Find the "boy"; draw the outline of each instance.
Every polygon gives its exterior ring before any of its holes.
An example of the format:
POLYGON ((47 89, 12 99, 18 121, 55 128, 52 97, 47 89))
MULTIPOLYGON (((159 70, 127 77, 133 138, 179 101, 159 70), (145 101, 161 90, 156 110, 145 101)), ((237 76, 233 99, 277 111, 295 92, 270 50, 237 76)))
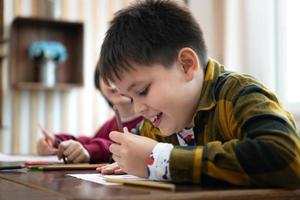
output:
POLYGON ((207 57, 206 48, 200 27, 187 8, 170 1, 154 1, 150 0, 137 3, 117 13, 111 23, 102 46, 100 58, 100 74, 105 81, 114 83, 122 94, 132 99, 135 111, 151 121, 153 126, 146 125, 142 127, 142 135, 149 133, 150 138, 144 137, 131 134, 124 128, 125 135, 115 131, 110 134, 110 138, 115 142, 110 147, 114 159, 122 170, 127 173, 155 180, 165 180, 181 183, 199 183, 203 185, 222 184, 288 187, 300 187, 300 144, 292 116, 282 108, 276 96, 262 84, 249 75, 235 73, 227 71, 223 66, 216 61, 207 57), (151 138, 160 138, 157 134, 165 137, 156 141, 151 138))
MULTIPOLYGON (((112 142, 109 138, 109 134, 111 131, 118 130, 118 127, 116 118, 115 116, 109 120, 96 132, 95 136, 91 137, 83 136, 77 138, 69 134, 56 134, 54 138, 49 135, 50 141, 46 141, 46 138, 42 138, 38 140, 37 144, 37 148, 38 154, 42 155, 46 155, 57 154, 60 160, 62 158, 62 154, 66 156, 68 162, 76 163, 83 162, 97 163, 109 161, 110 156, 109 147, 112 142), (58 146, 58 141, 63 141, 59 144, 58 146)), ((99 71, 97 66, 94 76, 95 86, 103 95, 106 100, 110 106, 114 105, 118 110, 120 114, 123 126, 127 126, 130 129, 135 128, 142 119, 143 118, 139 116, 134 112, 132 104, 129 98, 120 95, 115 87, 109 86, 104 83, 102 79, 99 80, 99 71)))

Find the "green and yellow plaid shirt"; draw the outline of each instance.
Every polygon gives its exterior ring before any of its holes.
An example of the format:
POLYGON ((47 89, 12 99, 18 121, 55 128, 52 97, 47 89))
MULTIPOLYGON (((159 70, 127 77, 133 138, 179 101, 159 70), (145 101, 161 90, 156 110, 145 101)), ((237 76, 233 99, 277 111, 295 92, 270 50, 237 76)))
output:
POLYGON ((194 116, 194 130, 197 146, 193 146, 183 147, 178 145, 176 134, 169 137, 161 137, 158 129, 152 126, 149 121, 145 121, 141 127, 140 134, 154 139, 161 142, 168 142, 174 144, 175 146, 171 153, 169 166, 172 181, 179 183, 198 183, 204 185, 217 185, 229 184, 246 186, 251 185, 259 186, 300 187, 300 141, 295 129, 296 129, 294 121, 290 113, 283 109, 274 93, 252 77, 248 75, 230 72, 225 70, 225 68, 213 59, 209 59, 208 65, 206 69, 204 81, 199 104, 197 111, 194 116))

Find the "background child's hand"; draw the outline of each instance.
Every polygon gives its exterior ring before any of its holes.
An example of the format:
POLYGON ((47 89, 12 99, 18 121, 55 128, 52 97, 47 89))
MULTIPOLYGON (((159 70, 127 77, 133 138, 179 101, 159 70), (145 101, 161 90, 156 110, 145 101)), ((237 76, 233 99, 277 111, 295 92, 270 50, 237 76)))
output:
POLYGON ((150 155, 150 154, 154 147, 158 142, 149 138, 136 135, 129 133, 128 129, 125 126, 124 131, 125 134, 118 132, 114 131, 110 133, 110 139, 116 143, 111 144, 110 149, 113 155, 113 159, 117 162, 120 168, 124 170, 124 172, 141 177, 148 177, 147 170, 147 161, 150 155))
POLYGON ((46 138, 40 138, 37 142, 37 153, 40 155, 51 155, 56 154, 57 150, 57 149, 53 147, 54 138, 47 138, 47 141, 46 138))
POLYGON ((66 140, 68 141, 64 141, 59 144, 57 154, 58 158, 60 159, 64 156, 62 155, 66 156, 68 162, 72 163, 89 162, 90 160, 90 156, 88 152, 82 145, 82 144, 77 141, 73 140, 66 140))
POLYGON ((118 175, 125 174, 125 173, 119 166, 116 162, 102 167, 97 168, 96 171, 103 174, 116 174, 118 175))
POLYGON ((41 131, 44 136, 44 137, 39 139, 37 142, 37 153, 40 155, 51 155, 56 154, 57 150, 57 149, 53 147, 54 142, 54 138, 53 136, 48 130, 41 126, 40 122, 38 125, 38 127, 41 131))

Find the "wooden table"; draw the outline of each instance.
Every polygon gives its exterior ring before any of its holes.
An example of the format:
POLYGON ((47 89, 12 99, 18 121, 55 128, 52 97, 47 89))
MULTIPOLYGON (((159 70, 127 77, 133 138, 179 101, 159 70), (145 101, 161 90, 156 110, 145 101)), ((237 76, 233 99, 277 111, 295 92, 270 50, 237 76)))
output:
POLYGON ((78 179, 73 177, 67 176, 64 174, 85 173, 96 173, 93 171, 50 171, 46 172, 38 171, 28 171, 28 169, 5 171, 0 172, 0 200, 5 199, 37 199, 41 200, 62 199, 121 199, 127 200, 132 199, 149 199, 153 200, 160 199, 202 199, 209 200, 213 199, 220 200, 235 200, 239 199, 246 200, 258 200, 260 199, 267 200, 271 199, 276 200, 286 199, 293 200, 291 199, 300 200, 300 190, 270 189, 259 189, 223 188, 202 188, 198 185, 178 185, 175 192, 135 186, 106 186, 78 179))

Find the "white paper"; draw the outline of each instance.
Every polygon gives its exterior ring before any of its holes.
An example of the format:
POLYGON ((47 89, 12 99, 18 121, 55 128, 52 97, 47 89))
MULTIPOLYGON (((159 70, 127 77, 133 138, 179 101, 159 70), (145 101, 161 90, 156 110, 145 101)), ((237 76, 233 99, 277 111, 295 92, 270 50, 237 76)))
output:
POLYGON ((147 179, 146 179, 131 175, 104 175, 99 173, 95 173, 93 174, 68 174, 66 175, 71 176, 80 179, 93 182, 96 183, 104 185, 122 185, 119 183, 113 183, 107 182, 106 183, 105 178, 119 178, 123 179, 138 180, 149 180, 147 179))
POLYGON ((63 162, 59 160, 58 160, 57 156, 53 155, 54 156, 46 156, 28 155, 12 155, 0 153, 0 161, 3 162, 20 162, 37 161, 54 162, 63 162))

